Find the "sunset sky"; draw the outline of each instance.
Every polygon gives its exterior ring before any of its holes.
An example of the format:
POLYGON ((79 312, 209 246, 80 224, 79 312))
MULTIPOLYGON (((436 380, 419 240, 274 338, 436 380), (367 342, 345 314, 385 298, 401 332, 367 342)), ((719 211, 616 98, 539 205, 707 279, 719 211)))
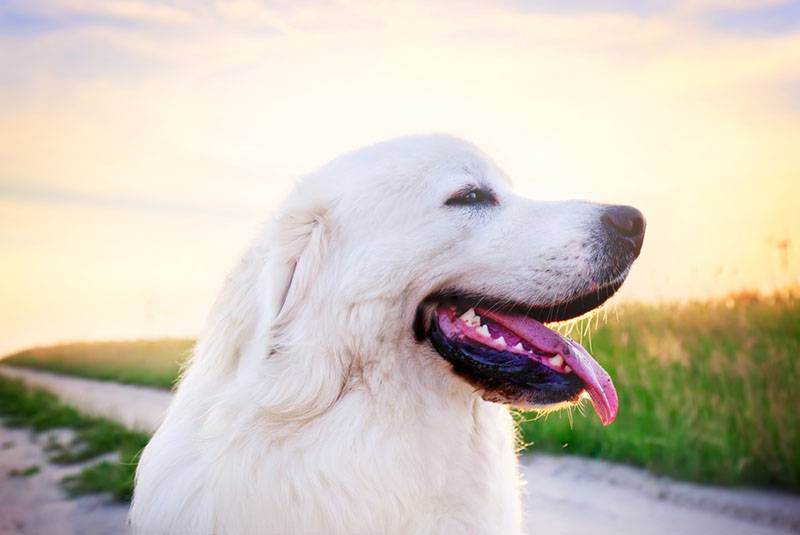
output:
POLYGON ((296 178, 346 150, 402 134, 446 131, 478 143, 508 172, 520 192, 539 199, 576 198, 636 205, 648 216, 648 234, 643 253, 619 299, 672 300, 719 295, 741 288, 773 289, 800 280, 800 2, 699 0, 638 2, 619 0, 397 2, 64 0, 48 2, 4 0, 0 4, 0 354, 29 345, 71 340, 196 334, 226 272, 296 178))

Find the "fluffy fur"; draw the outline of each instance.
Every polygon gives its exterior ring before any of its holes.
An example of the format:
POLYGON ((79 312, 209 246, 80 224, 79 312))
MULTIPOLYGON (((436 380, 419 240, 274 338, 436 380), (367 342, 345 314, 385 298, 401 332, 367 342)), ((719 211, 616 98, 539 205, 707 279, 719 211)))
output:
POLYGON ((317 534, 434 533, 512 534, 522 532, 522 514, 513 425, 506 406, 484 401, 479 392, 457 376, 427 341, 415 341, 412 326, 418 305, 431 293, 453 287, 523 302, 554 302, 590 284, 596 274, 592 254, 592 230, 599 208, 585 203, 537 203, 514 195, 504 174, 472 145, 444 135, 396 139, 346 155, 302 180, 226 282, 165 419, 141 457, 130 519, 135 532, 147 534, 220 534, 291 533, 317 534), (500 204, 485 211, 444 205, 451 193, 470 185, 482 185, 495 191, 500 204))

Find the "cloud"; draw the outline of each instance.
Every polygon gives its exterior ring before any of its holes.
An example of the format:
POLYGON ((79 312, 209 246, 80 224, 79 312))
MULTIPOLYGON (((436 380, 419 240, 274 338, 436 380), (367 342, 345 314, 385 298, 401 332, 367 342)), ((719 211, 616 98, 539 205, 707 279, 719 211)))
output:
POLYGON ((37 203, 69 205, 118 211, 146 213, 158 213, 182 216, 205 216, 231 218, 246 217, 247 209, 240 207, 226 207, 218 204, 211 206, 173 200, 167 200, 149 199, 104 195, 60 189, 49 187, 26 186, 18 184, 0 183, 0 200, 10 200, 37 203))
POLYGON ((34 12, 30 12, 23 10, 19 10, 0 7, 0 34, 13 37, 28 36, 43 33, 57 29, 60 25, 59 20, 49 17, 43 16, 34 12))
POLYGON ((143 18, 129 15, 117 9, 108 9, 113 3, 102 5, 80 8, 64 5, 44 5, 36 2, 24 3, 11 1, 0 6, 0 28, 7 34, 22 36, 49 33, 74 29, 96 27, 121 30, 132 29, 144 29, 155 21, 152 17, 143 18))
POLYGON ((556 13, 567 15, 599 13, 624 13, 642 16, 648 16, 668 11, 675 3, 668 0, 514 0, 510 4, 526 11, 556 13))
POLYGON ((800 2, 791 0, 758 5, 732 7, 715 6, 702 15, 702 20, 713 28, 747 36, 767 36, 781 35, 800 32, 800 2))

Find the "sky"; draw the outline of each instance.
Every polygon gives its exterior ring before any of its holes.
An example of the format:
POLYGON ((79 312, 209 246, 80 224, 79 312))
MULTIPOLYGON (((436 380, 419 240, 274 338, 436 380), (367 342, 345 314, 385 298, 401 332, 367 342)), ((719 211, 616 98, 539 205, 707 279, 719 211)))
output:
POLYGON ((520 193, 539 199, 576 198, 638 206, 649 220, 645 249, 617 300, 668 301, 712 297, 743 289, 767 291, 797 282, 800 268, 800 3, 775 0, 693 0, 637 2, 623 0, 383 2, 274 1, 4 0, 0 4, 0 354, 28 346, 65 341, 197 334, 227 271, 291 187, 294 180, 344 151, 407 133, 446 132, 474 141, 506 170, 520 193))

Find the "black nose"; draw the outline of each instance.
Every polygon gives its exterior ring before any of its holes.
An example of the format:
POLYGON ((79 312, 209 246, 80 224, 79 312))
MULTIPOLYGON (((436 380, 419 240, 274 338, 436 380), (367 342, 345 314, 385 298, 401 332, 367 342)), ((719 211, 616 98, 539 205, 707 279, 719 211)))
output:
POLYGON ((601 218, 604 225, 614 239, 627 244, 633 251, 637 257, 640 253, 644 237, 646 224, 645 220, 641 212, 636 208, 629 206, 617 205, 619 206, 611 206, 605 209, 601 218))

